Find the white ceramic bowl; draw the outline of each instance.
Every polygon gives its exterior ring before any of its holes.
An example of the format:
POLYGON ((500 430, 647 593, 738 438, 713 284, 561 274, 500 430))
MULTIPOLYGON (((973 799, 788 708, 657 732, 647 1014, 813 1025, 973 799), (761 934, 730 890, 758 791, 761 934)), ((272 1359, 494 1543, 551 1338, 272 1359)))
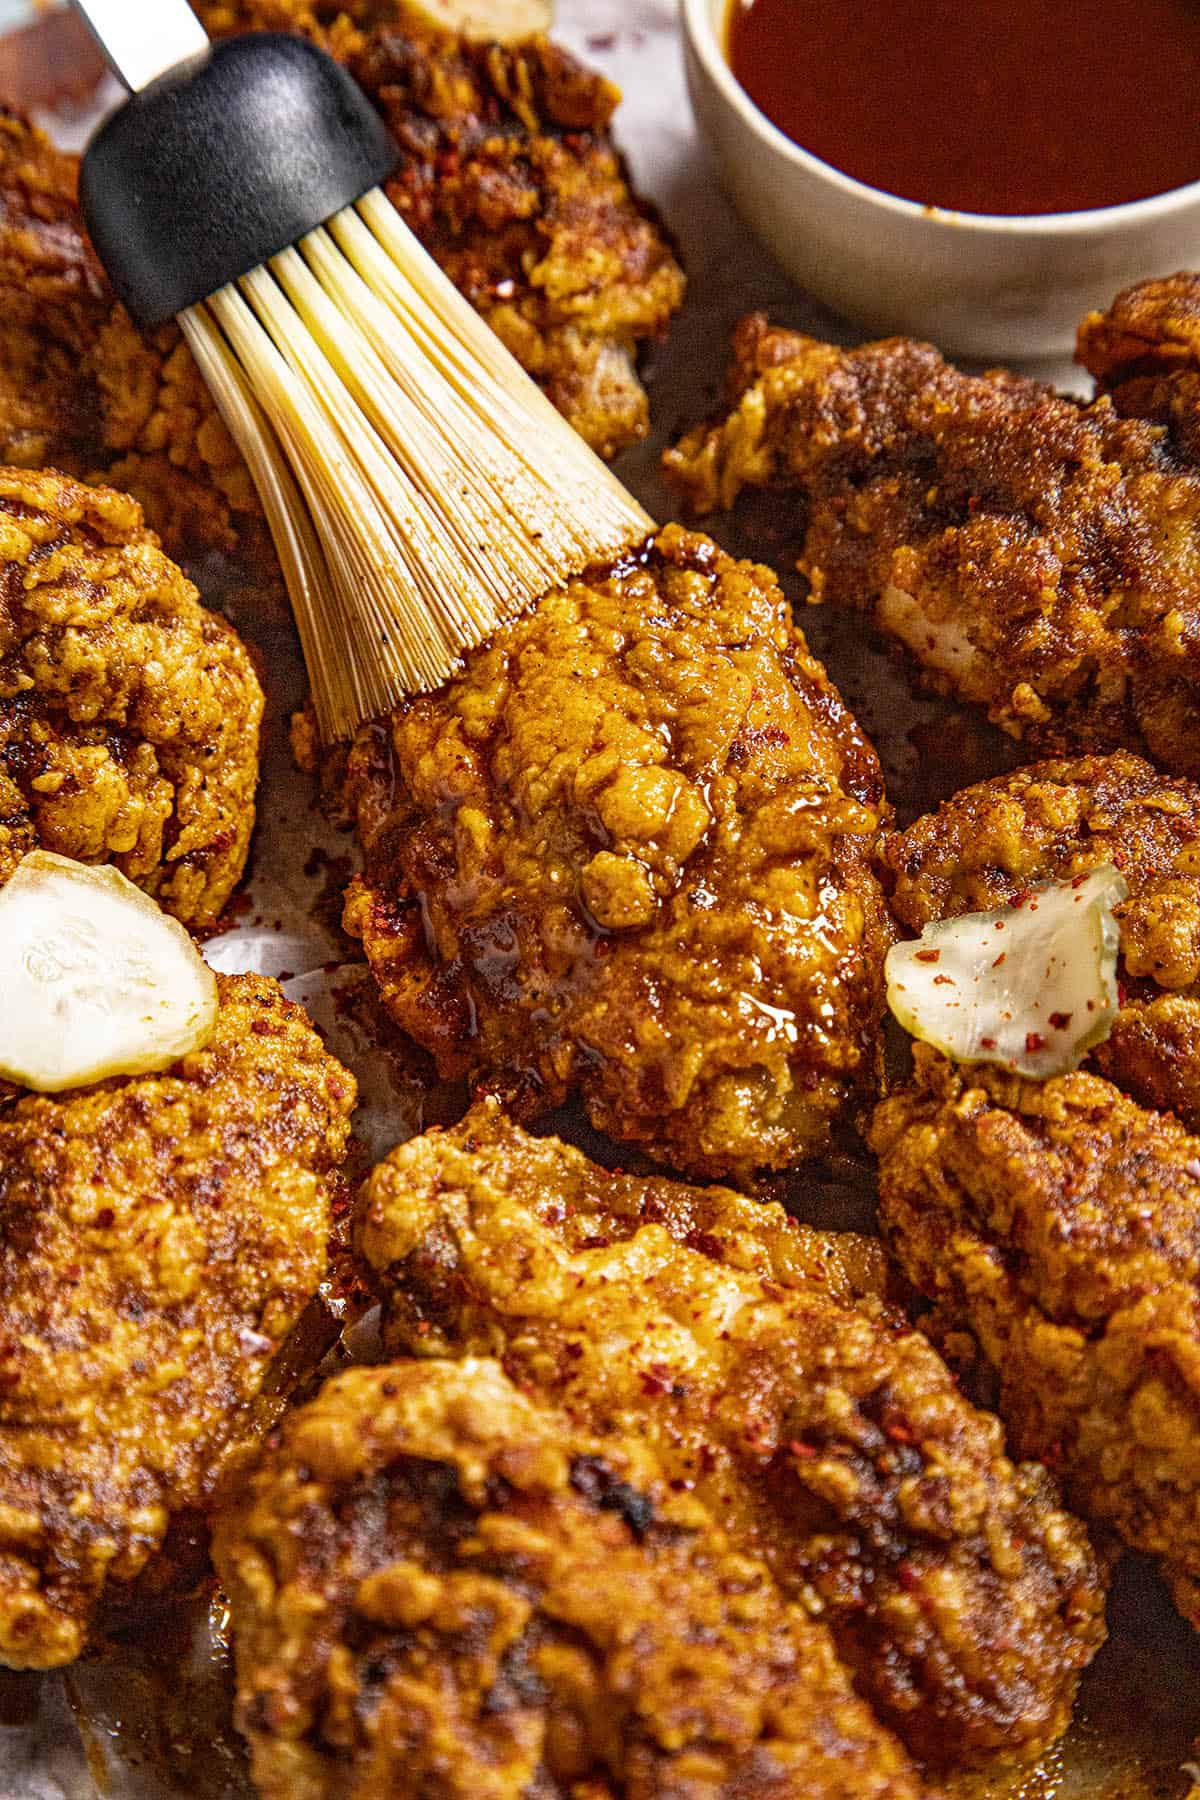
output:
POLYGON ((1143 201, 1096 210, 1050 215, 1006 217, 936 209, 892 196, 853 179, 791 142, 755 105, 733 76, 724 53, 724 29, 729 0, 680 0, 689 90, 699 124, 716 157, 722 180, 742 216, 793 279, 826 304, 876 333, 900 333, 929 339, 947 351, 971 357, 1029 359, 1070 354, 1077 325, 1091 308, 1106 306, 1118 290, 1134 282, 1200 263, 1200 181, 1143 201))

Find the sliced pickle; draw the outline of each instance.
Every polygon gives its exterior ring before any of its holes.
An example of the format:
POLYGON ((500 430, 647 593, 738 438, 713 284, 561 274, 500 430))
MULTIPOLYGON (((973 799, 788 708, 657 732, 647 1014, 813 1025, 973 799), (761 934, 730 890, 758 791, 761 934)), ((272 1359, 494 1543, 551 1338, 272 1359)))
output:
POLYGON ((435 31, 462 35, 471 40, 504 43, 516 43, 533 36, 545 34, 551 29, 554 17, 553 0, 405 0, 403 11, 408 18, 435 31))
POLYGON ((888 1006, 906 1031, 961 1063, 989 1062, 1026 1076, 1044 1079, 1076 1068, 1090 1049, 1109 1035, 1119 1004, 1116 971, 1120 932, 1113 910, 1127 897, 1127 882, 1112 865, 1103 865, 1085 876, 1033 888, 1011 906, 931 923, 918 940, 894 945, 885 964, 888 1006))
POLYGON ((184 928, 112 867, 91 867, 40 849, 25 856, 0 895, 0 1076, 37 1091, 53 1093, 117 1076, 159 1071, 209 1041, 218 1011, 217 982, 184 928))

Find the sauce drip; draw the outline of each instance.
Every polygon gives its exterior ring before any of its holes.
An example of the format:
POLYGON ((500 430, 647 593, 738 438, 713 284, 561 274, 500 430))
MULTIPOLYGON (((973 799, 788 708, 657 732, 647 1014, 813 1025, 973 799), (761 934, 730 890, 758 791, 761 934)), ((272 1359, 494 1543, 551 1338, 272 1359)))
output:
POLYGON ((1040 0, 810 0, 732 0, 727 57, 738 81, 764 113, 797 144, 862 182, 911 200, 945 208, 1010 215, 1078 210, 1141 199, 1200 178, 1200 0, 1070 0, 1053 8, 1040 0))

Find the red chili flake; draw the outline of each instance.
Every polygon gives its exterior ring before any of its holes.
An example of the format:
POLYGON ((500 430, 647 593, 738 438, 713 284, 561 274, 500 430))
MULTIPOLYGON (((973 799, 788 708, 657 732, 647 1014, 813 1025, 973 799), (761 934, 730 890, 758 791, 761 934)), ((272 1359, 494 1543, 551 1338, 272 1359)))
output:
POLYGON ((1084 873, 1078 875, 1072 879, 1071 886, 1074 891, 1080 888, 1089 878, 1088 874, 1084 873))
POLYGON ((1005 922, 1001 920, 994 921, 994 928, 998 931, 1005 929, 1005 922))
POLYGON ((787 1446, 790 1453, 796 1457, 808 1459, 815 1458, 818 1453, 816 1447, 799 1440, 790 1440, 787 1446))
POLYGON ((944 974, 940 974, 934 977, 933 985, 957 985, 954 979, 944 974))
POLYGON ((994 1037, 983 1037, 980 1041, 982 1048, 989 1050, 995 1049, 997 1041, 994 1037))
POLYGON ((261 1037, 276 1037, 282 1035, 282 1028, 265 1020, 253 1020, 250 1027, 252 1033, 261 1037))
POLYGON ((1031 1031, 1026 1034, 1025 1047, 1027 1054, 1034 1054, 1041 1051, 1045 1048, 1045 1040, 1041 1033, 1031 1031))
POLYGON ((645 1370, 639 1371, 639 1377, 643 1393, 648 1397, 660 1396, 670 1392, 672 1385, 671 1369, 666 1364, 657 1363, 651 1365, 645 1370))
POLYGON ((1006 960, 1006 952, 1001 952, 994 960, 991 966, 994 968, 1000 967, 1006 960))
POLYGON ((907 1423, 901 1420, 888 1418, 884 1422, 884 1431, 889 1438, 898 1443, 909 1445, 916 1441, 915 1434, 907 1423))
POLYGON ((915 959, 920 962, 931 964, 936 964, 940 959, 940 950, 935 948, 916 952, 915 959))
POLYGON ((1053 1030, 1066 1030, 1070 1024, 1073 1016, 1071 1013, 1056 1012, 1049 1014, 1049 1024, 1053 1030))

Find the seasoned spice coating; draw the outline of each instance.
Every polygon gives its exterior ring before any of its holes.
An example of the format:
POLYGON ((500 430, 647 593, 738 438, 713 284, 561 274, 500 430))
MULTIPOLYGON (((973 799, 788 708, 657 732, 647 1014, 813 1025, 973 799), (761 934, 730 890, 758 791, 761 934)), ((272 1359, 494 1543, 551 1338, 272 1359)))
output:
POLYGON ((1140 283, 1122 292, 1106 312, 1094 311, 1084 321, 1078 333, 1077 360, 1094 376, 1098 391, 1108 395, 1121 416, 1140 418, 1168 427, 1179 454, 1190 463, 1200 462, 1200 277, 1181 272, 1173 277, 1140 283))
POLYGON ((672 1492, 646 1451, 611 1437, 600 1442, 518 1392, 492 1361, 355 1369, 330 1380, 315 1401, 288 1417, 219 1524, 214 1553, 232 1601, 240 1725, 250 1741, 253 1776, 263 1800, 375 1800, 383 1794, 435 1794, 450 1800, 519 1800, 543 1794, 748 1800, 917 1800, 922 1787, 899 1746, 853 1693, 823 1628, 782 1598, 765 1568, 732 1546, 693 1497, 672 1492))
POLYGON ((714 1175, 785 1165, 824 1150, 837 1114, 874 1087, 888 922, 869 859, 884 807, 878 763, 799 633, 769 571, 729 559, 709 539, 670 527, 641 555, 572 583, 468 656, 462 676, 361 731, 351 754, 348 787, 367 861, 347 900, 346 927, 361 939, 394 1019, 436 1057, 440 1071, 500 1091, 527 1118, 578 1092, 596 1126, 684 1170, 714 1175))
POLYGON ((16 115, 0 109, 0 462, 33 469, 52 464, 81 478, 108 481, 138 498, 152 526, 175 554, 234 547, 237 525, 258 517, 253 486, 174 323, 142 335, 116 300, 83 231, 77 200, 78 159, 54 149, 44 134, 16 115))
POLYGON ((1173 1117, 1142 1109, 1105 1079, 1081 1071, 1039 1084, 986 1068, 959 1069, 918 1045, 913 1085, 881 1104, 872 1136, 881 1160, 881 1225, 907 1277, 938 1306, 944 1322, 972 1333, 998 1384, 999 1406, 1018 1454, 1040 1457, 1061 1474, 1078 1509, 1119 1532, 1131 1546, 1161 1556, 1176 1580, 1183 1610, 1196 1618, 1193 1584, 1200 1574, 1200 1145, 1173 1117))
MULTIPOLYGON (((1183 437, 1140 417, 1123 418, 1105 396, 1089 406, 1001 370, 977 377, 952 368, 928 345, 895 338, 848 351, 769 326, 760 315, 744 321, 735 334, 730 411, 689 435, 666 459, 677 484, 701 510, 731 503, 747 484, 797 492, 795 538, 814 599, 868 610, 879 627, 913 654, 934 686, 985 707, 994 723, 1047 748, 1142 748, 1172 772, 1200 775, 1200 566, 1194 549, 1200 524, 1200 477, 1183 437)), ((1154 420, 1165 417, 1162 396, 1149 409, 1154 420)))
POLYGON ((242 874, 254 821, 263 695, 248 653, 228 622, 202 607, 195 588, 163 554, 133 500, 112 490, 86 487, 62 475, 0 468, 0 773, 0 876, 11 856, 35 844, 86 863, 110 862, 184 922, 194 927, 212 926, 242 874))
POLYGON ((477 1108, 451 1133, 431 1133, 396 1150, 374 1173, 358 1201, 357 1238, 385 1299, 385 1342, 393 1353, 497 1355, 517 1384, 537 1391, 588 1431, 625 1433, 650 1444, 669 1477, 697 1495, 738 1543, 764 1559, 783 1588, 825 1618, 858 1689, 921 1760, 950 1767, 1033 1757, 1066 1726, 1078 1676, 1102 1639, 1103 1586, 1082 1528, 1062 1510, 1044 1470, 1007 1461, 998 1422, 968 1405, 931 1345, 880 1297, 879 1268, 864 1251, 790 1224, 780 1209, 743 1200, 727 1190, 610 1174, 554 1139, 533 1140, 490 1104, 477 1108))
POLYGON ((1027 888, 1048 880, 1070 879, 1106 863, 1116 864, 1129 886, 1129 898, 1115 910, 1121 934, 1120 1011, 1110 1036, 1092 1054, 1092 1064, 1144 1104, 1177 1112, 1191 1129, 1200 1124, 1200 786, 1161 775, 1140 758, 1120 751, 1112 755, 1044 762, 965 789, 883 846, 882 857, 892 884, 892 911, 915 934, 931 921, 1010 904, 1027 888))
POLYGON ((98 1604, 138 1576, 162 1543, 172 1514, 201 1503, 229 1446, 255 1429, 255 1404, 275 1356, 325 1274, 333 1175, 345 1153, 355 1081, 326 1051, 302 1011, 265 977, 218 977, 221 1009, 212 1042, 162 1075, 109 1081, 59 1097, 23 1095, 0 1104, 0 1666, 45 1668, 68 1662, 84 1649, 98 1604))

